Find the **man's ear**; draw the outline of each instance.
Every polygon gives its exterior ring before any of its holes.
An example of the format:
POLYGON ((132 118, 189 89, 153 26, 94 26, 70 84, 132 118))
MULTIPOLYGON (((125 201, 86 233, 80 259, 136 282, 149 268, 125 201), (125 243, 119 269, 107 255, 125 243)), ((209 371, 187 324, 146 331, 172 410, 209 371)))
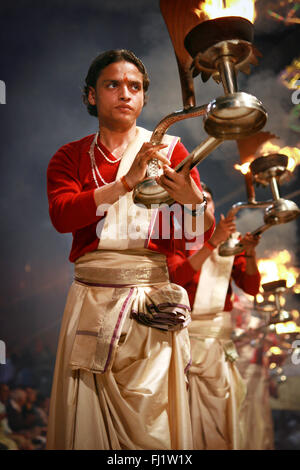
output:
POLYGON ((90 86, 89 88, 88 95, 88 100, 90 105, 95 106, 96 104, 96 93, 94 88, 90 86))
POLYGON ((146 105, 148 101, 148 96, 144 91, 144 98, 143 107, 146 106, 146 105))

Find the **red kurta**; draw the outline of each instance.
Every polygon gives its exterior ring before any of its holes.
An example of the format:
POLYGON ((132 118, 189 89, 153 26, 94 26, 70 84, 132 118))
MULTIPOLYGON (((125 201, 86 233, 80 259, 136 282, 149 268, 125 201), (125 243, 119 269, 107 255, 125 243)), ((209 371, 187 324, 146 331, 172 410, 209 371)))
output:
MULTIPOLYGON (((167 260, 170 278, 171 282, 173 282, 184 287, 188 293, 191 307, 193 307, 198 283, 201 271, 195 271, 191 265, 188 259, 195 251, 189 250, 185 250, 184 245, 181 240, 175 240, 175 251, 167 256, 167 260)), ((253 275, 246 274, 246 259, 243 252, 240 254, 235 256, 231 276, 237 286, 247 293, 254 296, 258 293, 260 284, 260 275, 259 271, 253 275)), ((232 287, 230 282, 229 284, 224 307, 224 311, 231 311, 233 307, 232 298, 232 287)))
MULTIPOLYGON (((47 173, 47 190, 48 194, 50 218, 56 230, 62 233, 73 232, 73 241, 69 259, 72 262, 86 253, 97 249, 99 241, 96 232, 96 226, 102 217, 96 215, 96 205, 94 199, 94 192, 96 188, 92 173, 89 153, 94 134, 73 142, 66 144, 57 151, 50 161, 47 173)), ((100 174, 107 183, 115 181, 120 162, 114 163, 108 163, 95 147, 95 158, 100 174)), ((167 239, 157 239, 153 236, 146 248, 166 254, 172 252, 173 244, 167 239)), ((175 147, 171 157, 170 166, 173 168, 187 156, 188 152, 179 141, 175 147)), ((191 174, 200 189, 202 190, 198 170, 193 167, 191 174)), ((101 148, 109 158, 113 160, 113 156, 106 147, 100 144, 101 148)), ((205 240, 209 239, 214 226, 203 235, 205 240)))

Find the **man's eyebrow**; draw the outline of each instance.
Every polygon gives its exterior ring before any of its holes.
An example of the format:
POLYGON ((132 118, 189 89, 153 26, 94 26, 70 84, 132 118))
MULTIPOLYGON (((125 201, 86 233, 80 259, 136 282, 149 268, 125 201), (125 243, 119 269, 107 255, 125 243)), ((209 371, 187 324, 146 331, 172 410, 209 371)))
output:
POLYGON ((117 79, 111 78, 112 79, 107 79, 103 80, 103 84, 104 83, 114 82, 119 83, 123 81, 127 81, 128 83, 135 84, 142 84, 142 80, 133 80, 126 78, 125 80, 121 79, 117 79))
POLYGON ((107 79, 103 80, 103 83, 112 82, 118 82, 116 83, 120 82, 120 80, 111 78, 112 79, 107 79))

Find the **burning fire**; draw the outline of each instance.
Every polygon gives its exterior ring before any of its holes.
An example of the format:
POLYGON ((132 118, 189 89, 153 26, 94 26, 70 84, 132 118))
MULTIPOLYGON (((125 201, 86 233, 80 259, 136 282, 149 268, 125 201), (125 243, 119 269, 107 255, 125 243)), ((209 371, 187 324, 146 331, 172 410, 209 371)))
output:
MULTIPOLYGON (((300 164, 300 152, 299 148, 286 146, 281 148, 281 147, 269 141, 261 145, 257 153, 260 156, 266 156, 272 154, 279 153, 288 156, 288 163, 287 168, 290 172, 294 171, 296 166, 300 164)), ((234 168, 239 171, 245 176, 250 170, 250 165, 254 158, 250 161, 246 162, 242 164, 234 164, 234 168)))
POLYGON ((268 155, 272 153, 278 153, 283 154, 289 157, 287 169, 291 172, 293 172, 296 166, 300 164, 300 150, 296 147, 288 147, 288 146, 281 148, 279 146, 269 141, 265 143, 260 147, 259 152, 262 156, 268 155))
POLYGON ((300 274, 300 269, 290 266, 291 260, 291 255, 288 250, 284 250, 279 252, 275 252, 269 259, 262 259, 258 260, 258 268, 261 275, 261 284, 271 282, 276 280, 285 279, 286 281, 287 288, 291 288, 292 286, 295 293, 297 289, 299 289, 300 285, 297 281, 300 274))
POLYGON ((270 347, 267 354, 268 356, 275 355, 280 355, 282 354, 282 350, 277 346, 273 346, 271 347, 270 347))
POLYGON ((225 17, 234 16, 242 17, 247 19, 253 23, 255 19, 256 15, 255 8, 255 0, 205 0, 199 3, 198 8, 194 10, 200 20, 204 21, 208 19, 213 19, 221 17, 225 17))
POLYGON ((300 327, 293 321, 289 321, 284 323, 279 323, 275 324, 276 333, 279 334, 299 333, 300 333, 300 327))
POLYGON ((242 165, 236 164, 235 163, 234 168, 239 171, 244 175, 246 175, 249 171, 250 173, 250 169, 249 168, 251 163, 250 161, 248 162, 242 164, 242 165))

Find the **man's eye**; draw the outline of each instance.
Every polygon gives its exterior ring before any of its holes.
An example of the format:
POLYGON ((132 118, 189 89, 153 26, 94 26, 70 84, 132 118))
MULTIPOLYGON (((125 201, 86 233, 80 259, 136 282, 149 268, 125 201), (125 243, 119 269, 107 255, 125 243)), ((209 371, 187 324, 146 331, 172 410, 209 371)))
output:
POLYGON ((137 91, 139 91, 141 89, 141 85, 137 83, 138 84, 132 84, 132 88, 137 91))
POLYGON ((117 82, 111 82, 106 86, 109 88, 113 88, 117 87, 117 82))

